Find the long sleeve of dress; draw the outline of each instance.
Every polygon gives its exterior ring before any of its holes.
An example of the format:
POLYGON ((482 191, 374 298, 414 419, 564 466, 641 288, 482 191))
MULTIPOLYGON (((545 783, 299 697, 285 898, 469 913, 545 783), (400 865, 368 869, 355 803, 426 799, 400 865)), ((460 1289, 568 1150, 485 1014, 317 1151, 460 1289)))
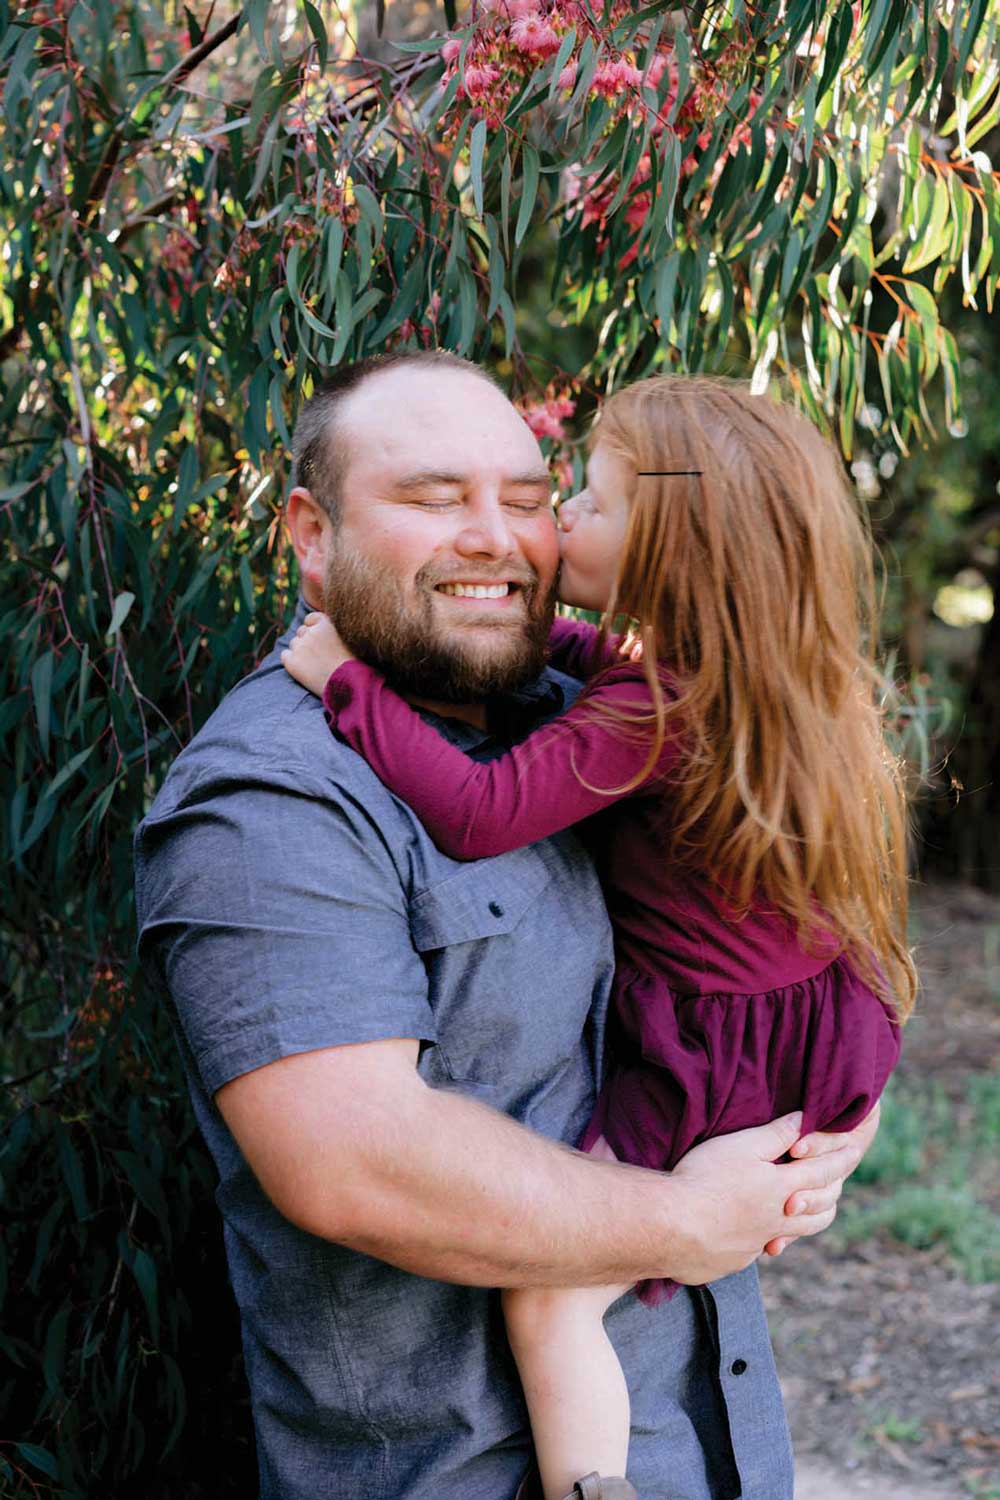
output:
POLYGON ((618 646, 621 637, 612 636, 607 639, 601 654, 597 650, 599 631, 595 625, 578 620, 558 617, 553 621, 548 640, 550 666, 585 681, 601 668, 619 663, 618 646))
POLYGON ((677 761, 677 738, 669 735, 654 767, 630 793, 617 790, 643 772, 651 743, 651 727, 617 722, 600 711, 606 707, 632 717, 650 709, 651 696, 640 666, 622 662, 600 674, 567 712, 544 725, 521 743, 491 762, 477 763, 447 741, 394 692, 374 669, 354 660, 337 669, 327 682, 323 701, 335 732, 367 760, 381 780, 415 811, 440 849, 453 858, 471 860, 520 848, 585 819, 615 801, 662 781, 677 761))

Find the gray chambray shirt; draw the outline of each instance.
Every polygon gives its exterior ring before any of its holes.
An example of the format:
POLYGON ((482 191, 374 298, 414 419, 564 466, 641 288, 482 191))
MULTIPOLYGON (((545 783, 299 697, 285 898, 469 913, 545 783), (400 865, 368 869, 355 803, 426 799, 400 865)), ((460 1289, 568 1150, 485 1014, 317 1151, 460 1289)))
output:
MULTIPOLYGON (((236 687, 174 764, 136 838, 136 894, 144 975, 173 1005, 196 1116, 219 1171, 218 1194, 252 1397, 263 1500, 512 1500, 530 1458, 529 1426, 495 1291, 428 1280, 303 1232, 284 1219, 264 1196, 212 1101, 225 1082, 284 1056, 344 1043, 402 1036, 422 1039, 419 1069, 428 1084, 466 1092, 551 1138, 575 1143, 593 1106, 612 963, 609 926, 593 864, 572 831, 475 864, 453 862, 437 850, 410 809, 388 792, 363 760, 329 733, 320 704, 283 672, 277 655, 284 639, 258 670, 236 687)), ((791 1500, 792 1482, 787 1432, 755 1273, 753 1269, 649 1311, 629 1293, 610 1310, 606 1324, 628 1375, 634 1421, 628 1473, 646 1500, 791 1500)), ((487 736, 455 720, 434 720, 442 735, 485 759, 564 706, 579 685, 548 670, 537 683, 499 707, 487 736)))

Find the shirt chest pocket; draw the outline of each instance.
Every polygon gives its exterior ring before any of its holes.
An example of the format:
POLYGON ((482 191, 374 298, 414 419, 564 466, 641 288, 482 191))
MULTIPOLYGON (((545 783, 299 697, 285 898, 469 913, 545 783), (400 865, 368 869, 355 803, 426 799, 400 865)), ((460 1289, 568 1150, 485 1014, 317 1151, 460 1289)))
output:
POLYGON ((501 1086, 503 1094, 529 1079, 538 1064, 532 1057, 532 1023, 538 1000, 538 967, 546 962, 541 942, 546 890, 552 877, 541 855, 532 848, 458 867, 454 874, 424 890, 411 901, 410 920, 412 943, 424 960, 438 1033, 430 1075, 488 1092, 501 1086))

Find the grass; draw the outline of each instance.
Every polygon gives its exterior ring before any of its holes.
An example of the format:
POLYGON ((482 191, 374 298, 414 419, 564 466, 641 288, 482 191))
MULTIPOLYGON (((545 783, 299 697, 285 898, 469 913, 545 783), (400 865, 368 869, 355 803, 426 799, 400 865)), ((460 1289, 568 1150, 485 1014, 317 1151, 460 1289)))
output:
POLYGON ((890 1441, 897 1442, 921 1443, 925 1437, 920 1421, 913 1419, 905 1419, 893 1412, 875 1414, 868 1426, 868 1431, 873 1435, 879 1435, 890 1441))
POLYGON ((980 1076, 971 1080, 965 1100, 956 1108, 939 1088, 919 1088, 912 1082, 893 1078, 883 1100, 882 1126, 873 1147, 848 1187, 837 1230, 844 1245, 884 1234, 920 1252, 943 1246, 967 1281, 978 1283, 1000 1280, 1000 1217, 986 1201, 1000 1129, 1000 1077, 980 1076))

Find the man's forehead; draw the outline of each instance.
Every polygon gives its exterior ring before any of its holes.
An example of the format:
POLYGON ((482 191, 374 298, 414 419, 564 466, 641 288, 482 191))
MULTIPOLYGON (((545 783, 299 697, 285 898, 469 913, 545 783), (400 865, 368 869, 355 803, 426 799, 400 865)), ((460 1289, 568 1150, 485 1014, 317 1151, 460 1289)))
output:
POLYGON ((495 386, 478 376, 460 371, 396 369, 368 382, 352 395, 343 412, 343 428, 351 453, 351 467, 377 468, 385 472, 418 472, 462 475, 543 473, 545 467, 536 440, 515 408, 495 386))

